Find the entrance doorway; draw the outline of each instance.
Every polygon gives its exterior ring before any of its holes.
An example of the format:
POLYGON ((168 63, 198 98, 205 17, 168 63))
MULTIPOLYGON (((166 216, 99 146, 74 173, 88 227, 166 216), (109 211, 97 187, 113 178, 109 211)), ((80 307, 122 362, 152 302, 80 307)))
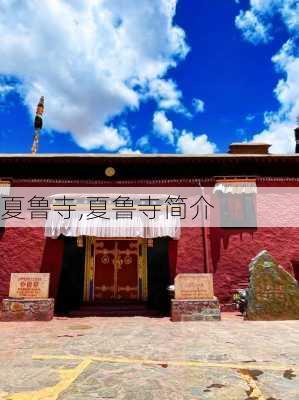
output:
POLYGON ((84 301, 90 303, 121 302, 126 302, 147 301, 147 248, 146 241, 142 239, 128 238, 119 238, 111 239, 90 237, 92 238, 87 238, 86 249, 85 270, 84 301))
POLYGON ((73 316, 102 315, 111 313, 118 314, 142 315, 145 310, 149 310, 163 315, 169 313, 169 297, 167 288, 170 283, 169 238, 163 237, 151 240, 135 238, 102 238, 85 236, 84 239, 61 237, 64 245, 61 269, 57 278, 58 292, 56 299, 56 311, 63 313, 71 312, 73 316))
POLYGON ((66 237, 62 236, 59 240, 63 241, 63 252, 62 263, 59 271, 49 270, 52 276, 53 274, 52 281, 54 278, 58 285, 55 302, 55 309, 57 313, 62 314, 78 309, 82 303, 84 276, 84 267, 85 251, 84 247, 79 247, 78 245, 77 238, 73 237, 66 237))

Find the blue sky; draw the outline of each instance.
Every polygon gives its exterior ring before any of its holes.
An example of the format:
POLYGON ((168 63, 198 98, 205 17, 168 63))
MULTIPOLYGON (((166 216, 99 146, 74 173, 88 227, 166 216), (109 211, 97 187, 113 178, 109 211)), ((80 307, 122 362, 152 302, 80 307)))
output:
POLYGON ((137 3, 130 0, 90 0, 89 6, 82 0, 60 0, 59 7, 55 2, 38 11, 30 23, 30 16, 37 4, 37 0, 26 0, 17 14, 5 1, 0 0, 0 31, 3 44, 0 48, 0 137, 0 152, 5 153, 29 153, 32 142, 32 119, 40 95, 45 95, 44 129, 40 138, 40 153, 128 152, 147 153, 199 153, 226 152, 229 144, 238 141, 266 141, 272 144, 273 153, 293 152, 292 132, 299 109, 299 60, 298 55, 299 5, 297 0, 250 0, 198 0, 178 1, 175 8, 175 0, 141 0, 137 3), (58 16, 66 16, 63 27, 58 16))

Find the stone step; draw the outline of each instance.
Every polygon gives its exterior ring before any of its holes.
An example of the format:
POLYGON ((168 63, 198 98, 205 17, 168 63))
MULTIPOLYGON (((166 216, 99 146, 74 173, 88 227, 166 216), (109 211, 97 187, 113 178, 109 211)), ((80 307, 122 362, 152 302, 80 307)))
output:
POLYGON ((69 313, 68 316, 73 317, 82 317, 103 316, 158 316, 162 315, 158 311, 149 309, 143 304, 134 304, 130 305, 126 304, 122 305, 120 304, 118 305, 90 305, 82 306, 79 310, 75 310, 69 313))

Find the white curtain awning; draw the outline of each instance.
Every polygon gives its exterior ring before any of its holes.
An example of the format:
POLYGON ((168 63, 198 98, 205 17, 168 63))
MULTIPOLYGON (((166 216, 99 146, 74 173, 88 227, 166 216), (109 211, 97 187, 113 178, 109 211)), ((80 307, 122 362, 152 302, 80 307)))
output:
POLYGON ((224 182, 225 181, 221 182, 217 182, 213 190, 213 193, 221 192, 222 193, 229 194, 227 193, 234 194, 255 194, 257 193, 257 189, 256 182, 252 181, 252 182, 245 181, 247 182, 238 181, 234 182, 230 181, 224 182))
POLYGON ((55 238, 61 235, 75 237, 81 236, 110 237, 127 237, 150 238, 164 237, 167 236, 176 239, 180 237, 180 220, 177 218, 167 218, 163 215, 159 215, 154 219, 148 219, 144 216, 135 216, 131 219, 105 219, 97 218, 91 219, 81 218, 83 212, 72 212, 69 219, 64 219, 56 211, 50 211, 45 226, 45 236, 55 238))
MULTIPOLYGON (((98 195, 87 193, 68 193, 62 194, 58 194, 49 196, 50 200, 62 198, 65 196, 69 198, 73 198, 77 206, 81 210, 72 211, 67 219, 63 218, 53 207, 53 203, 46 222, 45 229, 45 236, 55 238, 61 235, 75 237, 81 236, 110 237, 116 238, 127 237, 146 238, 169 237, 176 239, 180 238, 180 229, 181 223, 179 218, 173 217, 165 214, 165 212, 158 212, 153 219, 149 218, 141 212, 136 214, 132 214, 132 218, 116 218, 114 214, 109 214, 113 205, 110 199, 105 207, 109 215, 109 219, 103 218, 88 218, 90 211, 87 198, 98 197, 105 198, 115 198, 119 196, 114 193, 102 193, 98 195)), ((130 194, 130 198, 135 200, 144 197, 145 194, 130 194)), ((156 195, 152 194, 153 197, 166 200, 169 195, 163 194, 156 195)), ((99 208, 99 212, 104 209, 99 208)))
POLYGON ((0 180, 0 195, 3 196, 9 196, 11 188, 11 184, 10 181, 0 180))

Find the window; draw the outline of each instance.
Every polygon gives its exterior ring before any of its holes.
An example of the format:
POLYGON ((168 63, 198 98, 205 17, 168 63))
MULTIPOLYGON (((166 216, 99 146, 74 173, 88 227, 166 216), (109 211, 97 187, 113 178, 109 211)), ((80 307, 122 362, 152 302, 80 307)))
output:
POLYGON ((214 188, 213 192, 216 196, 218 204, 219 214, 218 216, 219 226, 225 228, 256 228, 257 224, 256 211, 256 198, 257 188, 255 179, 234 179, 230 180, 218 180, 214 188))

